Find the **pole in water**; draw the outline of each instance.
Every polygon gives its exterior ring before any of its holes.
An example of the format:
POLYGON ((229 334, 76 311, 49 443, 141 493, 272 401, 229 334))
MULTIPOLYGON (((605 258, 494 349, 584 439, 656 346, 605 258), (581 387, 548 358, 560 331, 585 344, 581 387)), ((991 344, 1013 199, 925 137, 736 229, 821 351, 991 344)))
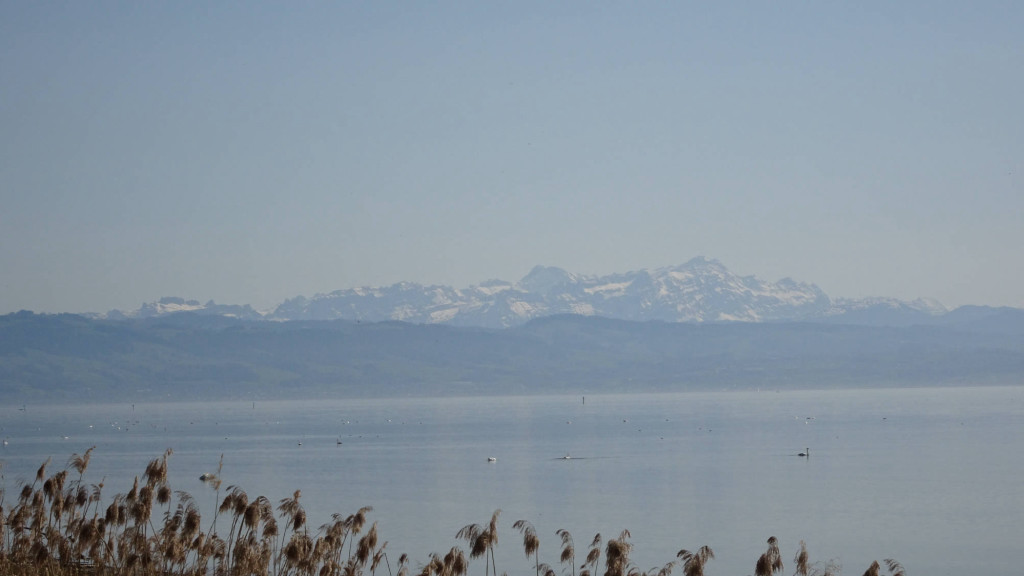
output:
POLYGON ((585 404, 585 396, 583 396, 582 399, 582 403, 585 404))

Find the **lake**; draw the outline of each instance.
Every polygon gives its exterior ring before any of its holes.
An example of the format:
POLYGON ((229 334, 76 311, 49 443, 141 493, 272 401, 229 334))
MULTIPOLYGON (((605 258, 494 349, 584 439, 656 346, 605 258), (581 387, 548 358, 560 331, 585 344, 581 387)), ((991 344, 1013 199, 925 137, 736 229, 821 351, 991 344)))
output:
MULTIPOLYGON (((148 462, 170 447, 170 485, 194 496, 208 522, 217 494, 198 477, 216 470, 223 453, 223 486, 240 485, 250 496, 265 495, 275 503, 300 488, 312 529, 328 521, 333 513, 348 515, 367 505, 393 560, 406 551, 415 570, 431 552, 444 552, 457 543, 455 532, 469 523, 487 524, 495 509, 501 509, 496 563, 500 573, 533 574, 533 564, 523 554, 520 534, 511 527, 519 518, 532 521, 540 537, 540 557, 560 571, 558 528, 573 533, 579 565, 595 532, 608 540, 628 528, 635 546, 632 559, 643 571, 675 559, 676 551, 709 545, 717 556, 706 567, 706 574, 751 574, 769 536, 778 537, 789 575, 800 539, 806 541, 812 561, 837 559, 846 574, 862 574, 873 559, 896 558, 913 574, 1016 573, 1019 568, 1024 499, 1024 386, 902 389, 463 398, 142 404, 0 407, 0 434, 9 443, 0 449, 4 487, 11 495, 50 456, 52 473, 62 468, 70 456, 96 445, 85 482, 105 481, 104 500, 129 490, 148 462), (809 447, 811 457, 796 456, 809 447)), ((483 573, 482 560, 473 560, 469 573, 483 573)))

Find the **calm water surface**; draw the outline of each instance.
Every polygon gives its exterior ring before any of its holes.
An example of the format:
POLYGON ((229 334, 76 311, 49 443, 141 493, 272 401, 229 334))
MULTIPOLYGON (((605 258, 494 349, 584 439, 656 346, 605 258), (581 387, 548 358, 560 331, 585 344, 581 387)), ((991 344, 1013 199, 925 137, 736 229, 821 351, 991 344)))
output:
POLYGON ((596 532, 607 540, 627 528, 635 545, 633 560, 642 570, 671 561, 679 549, 711 545, 716 555, 706 574, 750 574, 769 536, 779 537, 788 574, 800 539, 805 540, 813 560, 838 559, 847 574, 862 574, 872 560, 895 557, 913 574, 1016 573, 1024 540, 1024 387, 598 396, 555 396, 295 402, 134 404, 0 407, 0 433, 9 443, 0 449, 4 488, 14 490, 51 456, 51 473, 63 467, 71 455, 96 446, 85 480, 105 483, 105 499, 127 491, 148 462, 172 447, 170 487, 191 493, 206 513, 211 512, 217 495, 197 478, 204 472, 215 472, 222 453, 224 485, 240 485, 252 498, 261 494, 276 502, 300 488, 311 528, 367 505, 393 558, 407 551, 415 567, 432 552, 443 552, 458 543, 453 536, 464 524, 488 522, 494 509, 501 509, 497 569, 513 574, 533 573, 512 523, 521 518, 533 522, 541 538, 541 560, 557 566, 561 527, 573 533, 580 558, 596 532), (796 456, 809 446, 811 458, 796 456))

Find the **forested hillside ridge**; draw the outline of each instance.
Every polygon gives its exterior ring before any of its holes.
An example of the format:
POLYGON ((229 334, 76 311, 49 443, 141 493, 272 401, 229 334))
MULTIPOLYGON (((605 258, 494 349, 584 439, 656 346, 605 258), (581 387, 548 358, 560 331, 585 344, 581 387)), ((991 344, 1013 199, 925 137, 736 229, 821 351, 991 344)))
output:
POLYGON ((1024 314, 1014 308, 948 314, 960 320, 939 325, 879 326, 809 323, 693 323, 637 322, 569 315, 542 318, 505 330, 394 322, 307 321, 269 322, 185 313, 147 319, 99 320, 70 314, 44 315, 25 312, 0 316, 0 398, 8 402, 65 401, 321 398, 448 395, 656 392, 714 390, 1024 384, 1024 314))
POLYGON ((517 282, 491 279, 466 288, 401 282, 389 286, 350 288, 310 297, 296 296, 267 311, 258 311, 250 305, 228 305, 167 296, 128 312, 116 310, 91 317, 112 319, 147 318, 183 312, 257 320, 289 321, 304 320, 403 321, 413 323, 500 328, 517 326, 534 319, 561 314, 574 314, 636 321, 695 322, 744 322, 803 321, 893 325, 909 325, 939 321, 948 311, 940 302, 922 297, 908 302, 892 298, 831 298, 814 284, 786 278, 773 282, 735 274, 717 260, 699 256, 681 265, 596 276, 576 274, 557 267, 537 266, 517 282))
MULTIPOLYGON (((172 450, 149 462, 141 476, 136 476, 128 493, 105 494, 106 485, 129 485, 128 479, 85 480, 93 448, 72 456, 64 469, 49 474, 50 460, 41 464, 32 482, 26 481, 8 497, 0 485, 0 574, 74 576, 85 573, 184 576, 208 574, 313 575, 463 576, 483 570, 485 575, 512 572, 551 576, 558 574, 621 576, 701 576, 716 554, 708 544, 681 549, 669 559, 636 558, 628 528, 615 536, 604 537, 599 533, 577 545, 572 534, 561 528, 553 534, 539 534, 531 522, 520 518, 508 526, 498 509, 485 522, 467 524, 426 558, 411 558, 384 538, 383 528, 371 520, 372 506, 364 506, 352 514, 336 513, 321 527, 308 526, 305 506, 322 504, 303 501, 299 490, 275 503, 264 495, 249 496, 241 486, 223 486, 219 474, 203 474, 203 479, 216 494, 213 517, 204 517, 191 494, 171 487, 168 481, 168 460, 172 450), (526 557, 520 567, 498 566, 493 550, 511 527, 526 557), (543 548, 554 552, 541 557, 541 539, 557 544, 543 548), (640 566, 655 566, 645 572, 640 566)), ((813 561, 804 542, 800 541, 790 566, 796 575, 841 575, 841 565, 837 560, 813 561)), ((769 536, 764 553, 750 561, 756 576, 780 575, 787 566, 779 540, 769 536)), ((882 560, 891 576, 904 576, 905 568, 895 559, 882 560)), ((873 560, 864 576, 882 575, 882 564, 873 560)))

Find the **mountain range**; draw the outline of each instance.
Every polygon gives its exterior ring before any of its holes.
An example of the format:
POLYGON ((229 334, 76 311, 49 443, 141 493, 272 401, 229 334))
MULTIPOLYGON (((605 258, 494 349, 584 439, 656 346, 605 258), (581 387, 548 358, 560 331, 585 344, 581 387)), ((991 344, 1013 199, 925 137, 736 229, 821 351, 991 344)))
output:
POLYGON ((183 312, 230 317, 245 320, 293 321, 300 320, 350 320, 364 322, 399 321, 412 323, 505 329, 547 316, 569 314, 635 321, 695 322, 699 323, 796 321, 882 325, 909 325, 935 322, 950 311, 934 300, 920 299, 908 302, 889 298, 853 299, 831 298, 815 285, 786 278, 775 282, 733 274, 720 261, 699 256, 681 265, 598 276, 578 275, 556 267, 537 266, 516 283, 493 279, 465 288, 403 282, 384 287, 362 287, 288 299, 270 311, 261 312, 248 305, 227 305, 168 296, 129 312, 115 310, 93 318, 115 319, 150 318, 183 312))
POLYGON ((969 306, 948 310, 932 300, 832 299, 815 285, 787 279, 771 282, 733 274, 717 260, 697 258, 679 266, 600 276, 582 276, 554 267, 537 267, 516 283, 493 280, 463 289, 404 282, 387 287, 351 289, 287 300, 273 310, 260 313, 248 305, 223 305, 168 296, 128 313, 115 311, 102 315, 16 313, 0 316, 0 400, 11 402, 110 401, 127 398, 177 400, 208 398, 261 398, 629 392, 704 390, 1008 384, 1024 384, 1024 309, 969 306))

